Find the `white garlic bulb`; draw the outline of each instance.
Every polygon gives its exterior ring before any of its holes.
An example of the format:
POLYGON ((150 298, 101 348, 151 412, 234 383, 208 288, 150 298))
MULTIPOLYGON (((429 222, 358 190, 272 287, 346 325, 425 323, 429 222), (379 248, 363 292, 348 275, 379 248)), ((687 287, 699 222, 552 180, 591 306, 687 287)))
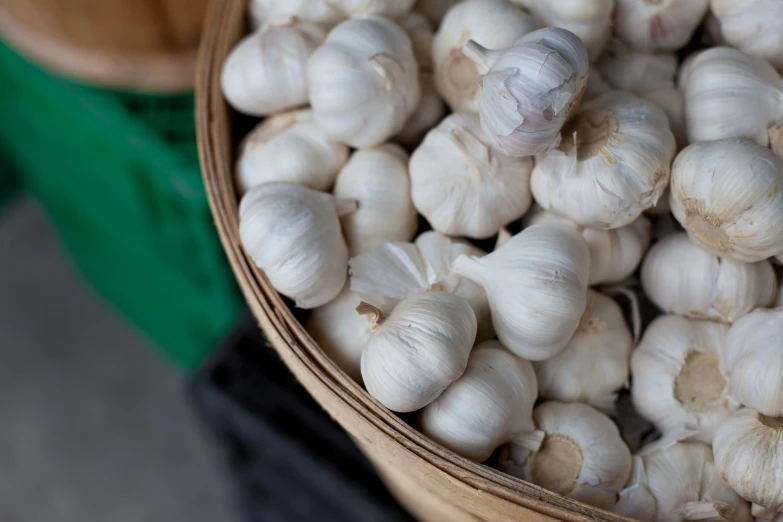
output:
POLYGON ((732 490, 719 473, 709 446, 693 442, 678 442, 648 451, 643 448, 641 452, 644 467, 647 477, 647 488, 656 500, 656 509, 655 522, 705 521, 744 522, 752 522, 749 504, 732 490))
POLYGON ((407 169, 408 154, 396 144, 385 144, 380 146, 356 151, 337 176, 333 193, 335 197, 342 199, 352 199, 357 201, 357 210, 341 217, 342 230, 345 236, 350 256, 354 257, 388 241, 408 241, 412 239, 418 225, 418 217, 410 196, 410 182, 407 169))
POLYGON ((633 50, 616 38, 609 42, 596 67, 606 81, 617 89, 627 91, 635 95, 642 97, 649 93, 663 89, 674 88, 675 76, 677 72, 677 56, 673 53, 647 53, 633 50))
POLYGON ((776 277, 771 264, 765 260, 752 264, 735 262, 703 250, 692 243, 684 231, 666 236, 651 248, 644 261, 641 272, 641 283, 646 295, 663 311, 698 319, 708 319, 727 323, 731 323, 758 307, 770 306, 775 298, 776 277))
POLYGON ((531 189, 537 203, 586 227, 608 229, 624 226, 638 218, 645 209, 654 206, 667 186, 671 162, 675 153, 675 141, 664 113, 654 104, 624 92, 614 91, 583 104, 573 119, 564 126, 560 145, 539 158, 531 176, 531 189))
POLYGON ((722 423, 715 434, 713 445, 716 466, 728 483, 740 496, 753 503, 753 514, 764 519, 774 519, 778 513, 783 513, 783 419, 768 417, 750 408, 742 408, 722 423))
POLYGON ((464 374, 450 385, 440 396, 422 410, 420 417, 420 430, 431 439, 459 454, 477 462, 484 462, 497 447, 512 440, 523 446, 537 448, 541 441, 541 433, 536 433, 532 417, 532 410, 537 397, 536 376, 530 363, 510 353, 497 341, 487 341, 476 346, 472 351, 464 374))
POLYGON ((482 258, 465 255, 458 257, 452 267, 452 271, 483 286, 488 296, 494 328, 500 341, 516 355, 534 361, 545 360, 555 355, 564 348, 575 331, 585 310, 589 268, 589 253, 586 242, 572 227, 553 223, 542 223, 525 229, 493 252, 482 258))
POLYGON ((768 149, 746 140, 731 139, 692 144, 679 153, 672 166, 670 202, 673 214, 688 232, 690 239, 703 248, 722 256, 741 262, 758 262, 783 251, 783 161, 768 149))
POLYGON ((324 0, 329 4, 338 8, 342 11, 344 15, 353 18, 358 18, 372 16, 383 16, 391 18, 400 17, 409 11, 413 6, 416 0, 324 0))
POLYGON ((783 417, 783 350, 780 343, 783 338, 783 307, 771 310, 757 309, 736 322, 728 332, 724 361, 728 372, 733 393, 742 404, 770 417, 783 417))
POLYGON ((587 243, 590 254, 590 271, 589 282, 591 286, 600 284, 619 283, 624 281, 634 273, 650 244, 651 238, 651 223, 646 217, 641 216, 630 224, 619 228, 607 230, 583 227, 564 217, 558 215, 550 211, 546 211, 535 205, 531 211, 525 217, 524 222, 526 226, 546 222, 558 222, 570 225, 580 232, 587 243))
POLYGON ((440 290, 450 292, 464 299, 473 309, 477 319, 477 342, 493 338, 494 332, 487 295, 483 288, 477 284, 454 273, 451 267, 456 258, 463 254, 483 256, 484 252, 468 243, 451 239, 436 232, 430 231, 420 235, 414 244, 397 242, 384 244, 349 261, 352 291, 367 295, 376 295, 398 300, 408 298, 430 290, 440 290))
POLYGON ((438 27, 449 9, 454 5, 460 1, 458 0, 418 0, 415 5, 416 10, 420 12, 427 17, 430 22, 434 27, 438 27))
POLYGON ((370 17, 341 23, 330 32, 323 45, 313 53, 308 64, 308 76, 310 100, 316 123, 333 139, 360 148, 381 144, 401 130, 406 120, 419 103, 420 92, 418 78, 418 67, 414 57, 410 40, 403 30, 391 20, 377 17, 370 17))
POLYGON ((541 21, 543 26, 551 26, 565 29, 575 34, 585 44, 590 59, 595 61, 601 54, 605 45, 611 34, 612 24, 612 17, 615 6, 615 0, 572 0, 568 1, 536 0, 512 0, 512 2, 523 7, 541 21))
POLYGON ((492 148, 488 143, 476 115, 465 113, 456 113, 449 116, 426 135, 422 143, 412 154, 410 163, 411 193, 415 207, 428 221, 434 229, 446 235, 465 236, 478 239, 487 238, 497 233, 502 226, 522 216, 528 209, 532 200, 528 181, 533 165, 532 158, 512 158, 492 148))
POLYGON ((728 326, 718 323, 691 320, 677 316, 668 315, 659 317, 650 324, 631 358, 632 387, 631 391, 635 408, 645 418, 653 423, 659 431, 665 434, 679 428, 685 428, 696 431, 696 440, 711 442, 715 428, 740 406, 731 394, 725 367, 722 358, 728 326))
POLYGON ((356 309, 362 301, 367 301, 376 306, 386 313, 390 313, 396 303, 378 296, 372 296, 360 295, 351 291, 347 282, 345 286, 337 297, 326 304, 312 310, 305 325, 307 331, 330 358, 353 379, 358 383, 362 382, 360 366, 361 362, 361 356, 371 336, 371 325, 366 318, 356 313, 356 309))
POLYGON ((297 307, 312 308, 326 304, 338 295, 343 287, 347 277, 348 251, 340 229, 338 215, 352 209, 352 202, 339 201, 332 196, 297 185, 285 183, 265 183, 254 188, 242 198, 239 209, 239 232, 244 249, 258 267, 262 269, 272 285, 278 292, 294 300, 297 307))
POLYGON ((259 26, 265 23, 296 17, 303 21, 328 25, 336 23, 346 16, 337 8, 331 0, 250 0, 250 12, 255 25, 259 26))
POLYGON ((783 118, 783 106, 780 102, 781 94, 781 77, 770 64, 760 58, 745 54, 738 50, 725 47, 715 47, 697 54, 688 64, 681 76, 684 82, 680 84, 685 92, 685 110, 688 136, 690 143, 730 138, 749 138, 766 147, 769 143, 768 128, 783 118))
POLYGON ((423 14, 413 11, 402 16, 398 21, 400 25, 406 32, 411 42, 415 58, 418 64, 420 72, 432 72, 433 68, 433 60, 432 56, 433 52, 434 32, 433 26, 423 14))
POLYGON ((631 46, 642 51, 675 51, 683 47, 689 42, 708 9, 709 0, 617 0, 614 26, 617 36, 631 46))
POLYGON ((777 68, 783 67, 783 20, 780 3, 775 0, 711 0, 711 11, 719 22, 720 32, 728 44, 749 54, 763 58, 777 68))
POLYGON ((616 392, 627 382, 629 375, 631 350, 633 346, 633 340, 620 308, 612 299, 588 288, 586 310, 576 331, 563 350, 551 358, 535 365, 540 395, 543 399, 570 402, 586 402, 603 411, 609 409, 616 400, 616 392))
POLYGON ((631 474, 625 487, 618 494, 619 499, 616 504, 612 507, 611 511, 616 514, 643 522, 654 522, 657 505, 655 498, 650 491, 647 476, 641 456, 634 455, 631 474))
POLYGON ((508 155, 518 157, 529 156, 546 151, 556 140, 563 125, 578 105, 586 85, 589 66, 585 47, 573 33, 560 28, 545 28, 528 33, 508 48, 501 51, 491 51, 471 40, 462 51, 488 72, 480 78, 482 88, 479 97, 479 110, 482 125, 490 142, 508 155))
POLYGON ((395 141, 411 149, 419 145, 426 134, 442 120, 446 112, 446 105, 438 94, 434 86, 432 73, 421 73, 420 78, 421 95, 419 105, 408 119, 400 132, 394 137, 395 141))
POLYGON ((476 336, 476 318, 471 308, 464 300, 448 292, 430 291, 401 301, 388 316, 368 303, 361 303, 356 312, 367 316, 372 325, 372 334, 361 357, 361 373, 368 392, 391 411, 408 412, 418 410, 433 401, 453 382, 463 374, 476 336))
POLYGON ((228 56, 222 70, 221 77, 222 92, 230 105, 240 112, 254 116, 264 116, 303 105, 308 101, 307 67, 309 58, 324 38, 324 33, 317 25, 298 21, 295 17, 264 25, 260 30, 242 39, 228 56))
POLYGON ((279 114, 265 119, 250 132, 241 143, 236 168, 236 176, 239 189, 243 193, 260 184, 275 181, 300 184, 317 191, 326 191, 333 185, 336 175, 348 159, 348 149, 344 144, 330 140, 326 134, 314 123, 311 110, 300 110, 279 114))
POLYGON ((543 443, 538 451, 531 451, 512 443, 504 447, 499 459, 499 468, 503 471, 538 485, 546 489, 603 509, 610 509, 617 501, 617 494, 624 486, 631 471, 632 457, 615 424, 609 417, 585 404, 550 401, 535 407, 533 418, 536 426, 546 434, 543 443))
POLYGON ((435 36, 433 44, 433 54, 435 86, 454 112, 478 112, 478 99, 480 92, 479 77, 482 72, 478 65, 463 53, 462 49, 470 39, 489 49, 503 49, 510 46, 521 37, 537 28, 538 24, 534 19, 506 0, 468 0, 455 5, 448 12, 435 36))

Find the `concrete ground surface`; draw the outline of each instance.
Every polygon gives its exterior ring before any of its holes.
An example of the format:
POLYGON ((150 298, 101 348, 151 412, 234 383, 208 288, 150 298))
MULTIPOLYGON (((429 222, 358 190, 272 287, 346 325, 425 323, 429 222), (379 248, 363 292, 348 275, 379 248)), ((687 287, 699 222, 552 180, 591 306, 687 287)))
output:
POLYGON ((92 293, 75 272, 40 208, 30 199, 19 199, 0 212, 0 421, 0 522, 234 522, 227 480, 214 452, 187 404, 183 378, 171 367, 113 310, 92 293))

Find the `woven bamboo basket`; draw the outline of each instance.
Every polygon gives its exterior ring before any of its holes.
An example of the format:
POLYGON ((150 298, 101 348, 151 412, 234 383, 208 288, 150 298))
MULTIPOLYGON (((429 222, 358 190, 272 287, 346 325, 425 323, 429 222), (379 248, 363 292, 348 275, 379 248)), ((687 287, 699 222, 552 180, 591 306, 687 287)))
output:
POLYGON ((238 228, 238 198, 233 176, 234 156, 239 135, 233 133, 233 115, 220 92, 220 72, 226 56, 245 30, 246 0, 213 0, 208 11, 200 52, 196 81, 198 139, 204 179, 215 222, 231 265, 247 300, 271 344, 300 382, 331 416, 350 434, 376 467, 392 493, 420 520, 426 522, 504 522, 519 521, 540 522, 558 520, 570 522, 604 521, 619 522, 627 519, 590 507, 463 458, 430 440, 383 407, 333 363, 310 337, 283 300, 242 249, 238 228))

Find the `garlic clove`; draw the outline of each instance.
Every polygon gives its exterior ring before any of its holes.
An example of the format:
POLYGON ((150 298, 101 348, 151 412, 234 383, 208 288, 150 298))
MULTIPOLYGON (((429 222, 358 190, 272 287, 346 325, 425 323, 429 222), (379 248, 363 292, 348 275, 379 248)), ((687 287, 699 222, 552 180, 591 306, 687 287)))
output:
POLYGON ((420 93, 418 78, 419 73, 410 40, 403 29, 390 20, 378 16, 342 22, 330 32, 323 44, 311 56, 307 71, 311 104, 316 124, 323 129, 330 138, 357 148, 379 145, 399 132, 419 103, 420 93))
POLYGON ((578 105, 585 87, 589 68, 586 49, 578 37, 566 30, 552 27, 530 32, 502 51, 491 51, 471 39, 462 51, 488 72, 480 78, 482 88, 479 97, 479 108, 482 126, 492 144, 508 155, 516 157, 530 156, 544 152, 554 143, 562 126, 578 105))
POLYGON ((470 39, 489 49, 503 49, 510 46, 522 36, 538 28, 538 22, 507 0, 470 0, 456 4, 450 8, 436 34, 433 46, 434 80, 436 88, 454 112, 478 112, 479 82, 480 68, 462 53, 462 49, 470 39))
POLYGON ((348 251, 340 229, 337 208, 338 201, 332 196, 297 185, 285 183, 265 183, 254 188, 243 197, 239 209, 239 232, 243 247, 256 265, 263 270, 273 287, 282 294, 294 300, 298 308, 313 308, 326 304, 337 296, 343 288, 347 274, 348 251))
POLYGON ((418 225, 418 217, 410 196, 410 182, 407 169, 408 155, 402 148, 393 144, 385 144, 380 146, 356 151, 348 162, 338 174, 333 193, 336 198, 357 200, 358 211, 341 216, 341 224, 351 256, 356 256, 389 241, 408 241, 412 239, 418 225))
POLYGON ((433 440, 459 454, 477 462, 484 462, 498 446, 516 438, 526 438, 536 430, 531 416, 537 393, 535 371, 530 363, 513 355, 499 341, 487 341, 476 346, 471 353, 465 373, 455 381, 436 399, 422 410, 419 420, 421 431, 433 440))
POLYGON ((361 357, 361 373, 368 392, 391 411, 406 412, 418 410, 436 399, 449 385, 460 377, 465 370, 476 333, 476 318, 470 306, 461 298, 445 292, 431 291, 401 301, 388 316, 379 309, 363 302, 357 309, 358 313, 367 316, 373 332, 361 357))
POLYGON ((631 46, 641 51, 651 52, 660 51, 675 51, 683 47, 688 43, 707 12, 710 0, 616 0, 615 21, 614 26, 617 36, 631 46))
POLYGON ((442 120, 446 112, 446 106, 435 89, 432 75, 428 73, 420 74, 421 96, 418 107, 408 119, 403 128, 393 139, 409 149, 413 149, 419 145, 426 134, 442 120))
POLYGON ((516 355, 534 361, 547 360, 564 348, 575 331, 585 310, 589 267, 589 253, 586 243, 579 233, 565 225, 546 223, 529 227, 513 237, 501 247, 482 258, 465 255, 458 257, 452 267, 453 273, 467 278, 483 286, 488 296, 494 328, 500 341, 516 355))
POLYGON ((324 38, 324 33, 317 25, 300 21, 294 17, 277 22, 264 25, 260 30, 245 37, 236 45, 227 58, 221 73, 221 86, 223 94, 231 106, 240 112, 254 116, 263 116, 294 108, 308 102, 307 66, 309 58, 324 38))
POLYGON ((528 209, 532 200, 527 182, 533 166, 532 158, 513 158, 491 148, 476 116, 465 113, 456 113, 447 117, 435 128, 428 133, 421 144, 412 154, 410 163, 411 193, 415 207, 428 221, 436 231, 453 236, 465 236, 478 239, 494 236, 502 226, 522 216, 528 209))
POLYGON ((615 91, 583 104, 576 116, 563 128, 561 145, 539 158, 531 176, 531 189, 536 202, 541 206, 562 215, 583 226, 604 229, 617 228, 628 224, 638 218, 645 209, 654 206, 667 186, 671 164, 675 151, 675 142, 665 114, 654 104, 619 91, 615 91))
POLYGON ((624 486, 631 472, 632 460, 630 452, 621 438, 617 428, 610 418, 585 404, 550 401, 536 407, 533 416, 536 426, 546 434, 539 451, 531 451, 512 443, 504 447, 499 460, 499 469, 552 491, 603 509, 609 509, 617 502, 617 494, 624 486))
POLYGON ((655 305, 666 313, 682 315, 696 319, 706 319, 728 323, 733 322, 757 308, 771 305, 775 297, 776 276, 771 265, 767 260, 756 263, 741 263, 717 256, 698 247, 691 242, 685 232, 670 234, 654 245, 645 258, 641 273, 642 288, 655 305))
POLYGON ((340 10, 347 16, 351 18, 360 18, 372 16, 383 16, 391 18, 397 18, 403 16, 413 7, 415 0, 322 0, 340 10))
POLYGON ((717 426, 739 407, 739 403, 732 397, 723 357, 728 326, 718 323, 688 320, 679 316, 660 316, 649 325, 631 358, 632 385, 631 390, 634 406, 642 416, 653 423, 659 431, 665 435, 675 430, 685 428, 697 431, 694 440, 709 443, 717 426))
POLYGON ((718 21, 721 36, 726 40, 727 44, 737 48, 749 54, 763 58, 779 69, 783 66, 783 20, 779 3, 773 0, 712 0, 710 3, 712 12, 718 21))
POLYGON ((241 143, 236 168, 236 176, 239 189, 243 194, 258 184, 270 182, 285 182, 299 184, 318 191, 326 191, 333 185, 336 175, 348 159, 348 149, 344 144, 332 141, 326 135, 313 121, 312 112, 308 110, 299 110, 276 115, 264 120, 251 131, 241 143))
POLYGON ((287 19, 291 17, 296 17, 303 21, 328 25, 336 23, 345 18, 345 15, 328 0, 287 0, 283 2, 279 0, 250 0, 249 10, 255 25, 260 26, 267 22, 273 22, 287 19))
POLYGON ((406 32, 411 42, 415 58, 418 64, 420 72, 432 73, 433 69, 433 63, 432 54, 434 38, 434 30, 430 21, 421 12, 411 11, 399 18, 398 23, 406 32))
POLYGON ((741 262, 758 262, 783 251, 783 161, 768 149, 746 140, 731 139, 689 145, 679 153, 672 166, 670 202, 673 214, 686 229, 691 240, 699 246, 719 255, 741 262))

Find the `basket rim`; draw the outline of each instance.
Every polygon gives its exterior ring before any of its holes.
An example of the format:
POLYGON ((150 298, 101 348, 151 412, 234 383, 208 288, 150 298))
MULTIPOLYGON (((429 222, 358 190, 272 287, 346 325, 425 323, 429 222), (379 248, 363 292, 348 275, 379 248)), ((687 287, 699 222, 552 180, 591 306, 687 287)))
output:
POLYGON ((398 445, 456 481, 482 493, 488 501, 507 502, 528 510, 531 516, 544 520, 556 519, 571 522, 629 522, 627 518, 581 503, 462 457, 431 440, 404 422, 384 407, 331 361, 298 321, 277 292, 273 289, 264 275, 247 256, 240 243, 237 195, 233 173, 233 145, 230 126, 230 110, 220 91, 220 71, 227 54, 240 35, 237 29, 230 30, 237 20, 244 18, 246 0, 210 0, 196 70, 196 116, 199 153, 206 190, 213 218, 227 257, 248 304, 272 346, 297 378, 323 407, 354 437, 361 437, 351 426, 332 411, 330 401, 337 401, 357 412, 360 419, 386 434, 398 445), (313 394, 311 387, 333 394, 327 398, 313 394))

